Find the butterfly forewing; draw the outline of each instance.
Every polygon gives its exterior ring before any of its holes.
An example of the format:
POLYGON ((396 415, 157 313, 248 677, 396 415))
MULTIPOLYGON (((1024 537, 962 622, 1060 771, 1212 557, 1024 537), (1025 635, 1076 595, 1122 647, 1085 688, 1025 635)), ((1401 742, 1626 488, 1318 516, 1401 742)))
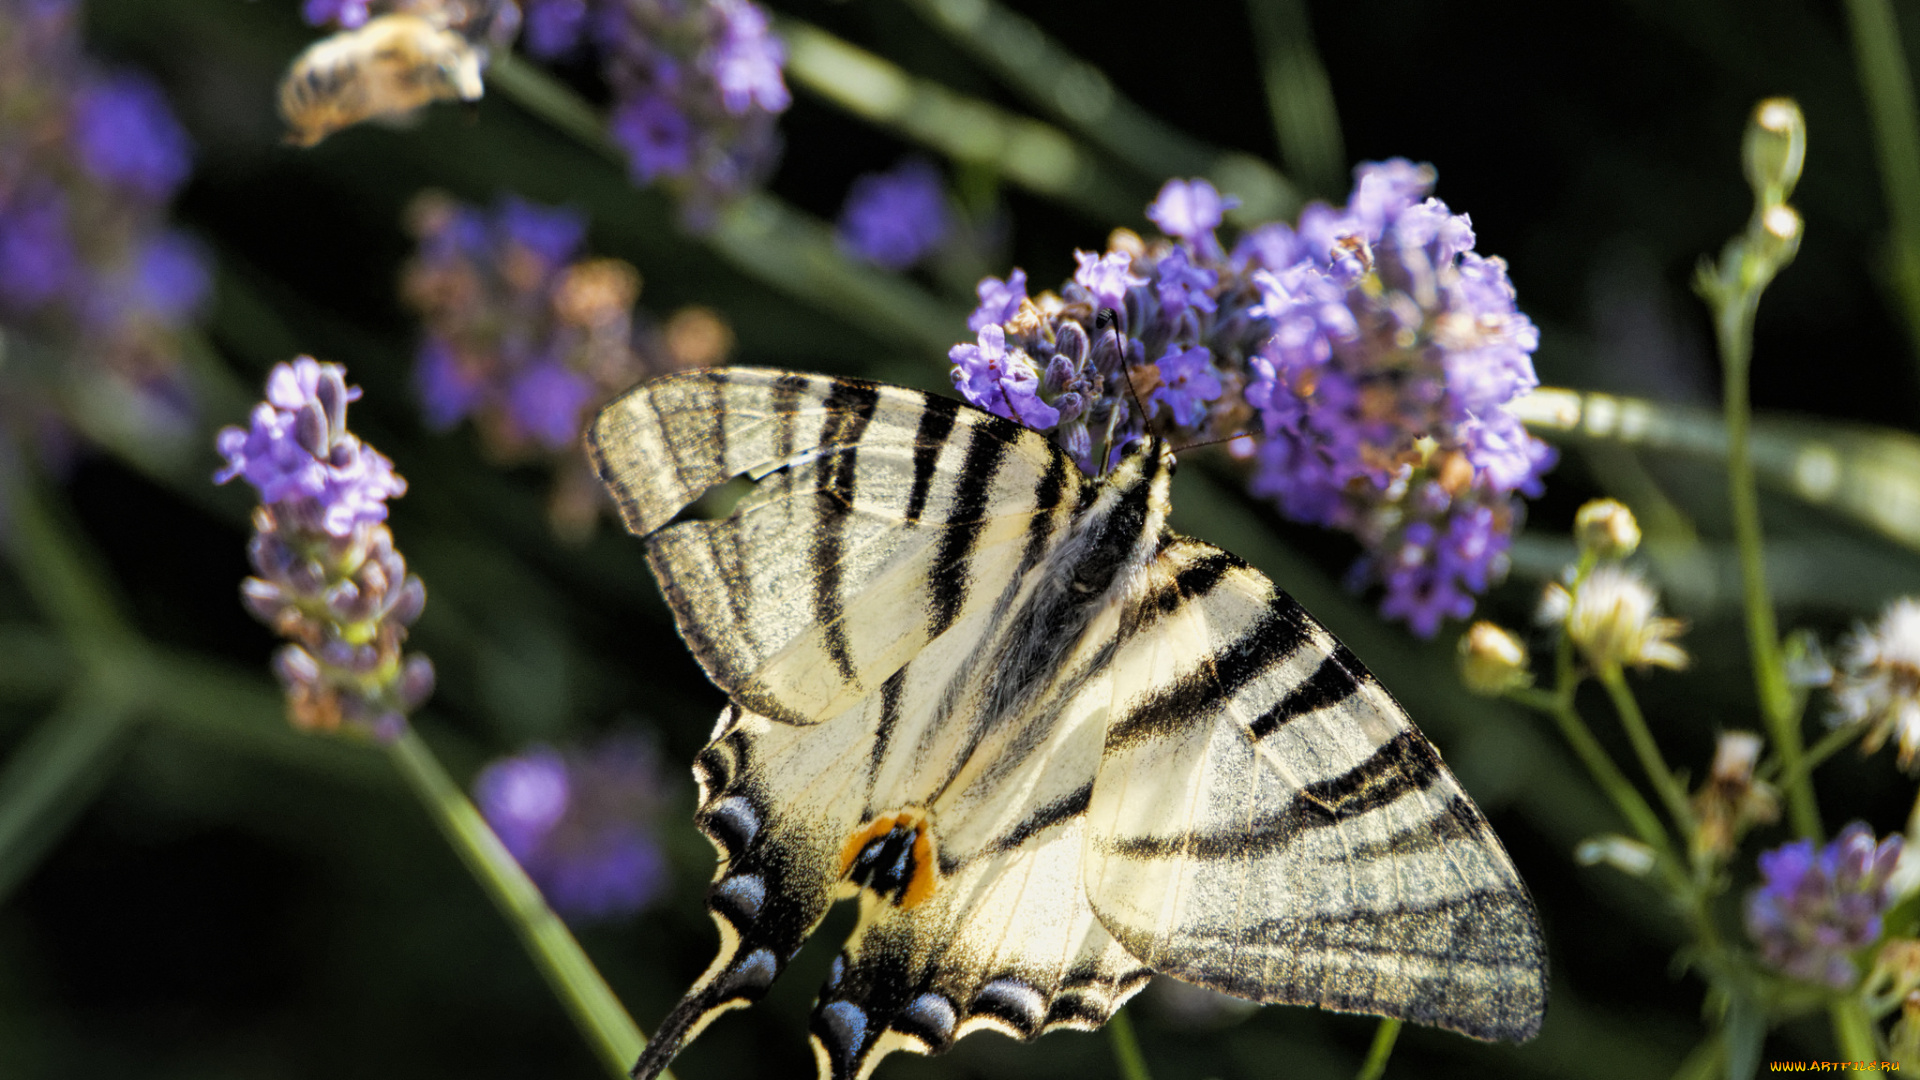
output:
MULTIPOLYGON (((1035 485, 1058 468, 1052 448, 1036 433, 949 400, 898 387, 736 367, 689 373, 656 381, 609 404, 589 435, 590 450, 631 531, 647 540, 651 562, 685 639, 716 685, 746 707, 789 723, 813 723, 838 714, 876 689, 927 642, 950 628, 971 605, 993 602, 1019 570, 1035 513, 1035 485), (755 478, 756 486, 723 520, 670 522, 708 490, 738 475, 755 478)), ((1056 504, 1078 492, 1077 474, 1059 485, 1056 504)))
POLYGON ((1397 704, 1321 626, 1244 562, 1165 529, 1171 459, 1155 444, 1134 449, 1104 481, 1089 481, 1041 435, 964 405, 899 387, 746 368, 672 375, 632 391, 603 411, 589 439, 596 465, 649 557, 689 647, 733 702, 699 761, 700 823, 722 855, 707 903, 721 931, 721 954, 665 1022, 635 1074, 650 1077, 715 1014, 760 997, 837 897, 858 895, 862 915, 815 1007, 810 1030, 823 1080, 863 1078, 892 1049, 937 1052, 981 1026, 1028 1038, 1055 1027, 1098 1027, 1155 969, 1244 996, 1403 1016, 1484 1037, 1527 1038, 1544 1010, 1544 967, 1533 908, 1496 838, 1397 704), (705 491, 739 475, 756 486, 721 520, 675 520, 705 491))
POLYGON ((1150 565, 1130 620, 1149 623, 1129 633, 1115 657, 1114 713, 1089 807, 1088 892, 1101 920, 1132 953, 1157 969, 1237 996, 1399 1016, 1485 1038, 1527 1039, 1536 1031, 1544 1008, 1545 970, 1532 903, 1492 830, 1391 696, 1318 622, 1258 573, 1212 546, 1182 537, 1150 565))

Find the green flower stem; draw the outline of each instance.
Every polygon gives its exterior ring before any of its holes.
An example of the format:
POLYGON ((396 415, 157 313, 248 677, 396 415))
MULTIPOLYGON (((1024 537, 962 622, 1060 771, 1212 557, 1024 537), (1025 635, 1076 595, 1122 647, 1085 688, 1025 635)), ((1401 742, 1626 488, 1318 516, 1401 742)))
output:
POLYGON ((32 483, 16 478, 0 478, 0 499, 8 507, 7 553, 17 566, 20 580, 44 615, 82 653, 115 652, 135 645, 135 636, 121 613, 122 608, 105 583, 108 577, 98 569, 98 560, 32 483))
MULTIPOLYGON (((759 193, 742 199, 725 209, 701 239, 740 270, 810 304, 835 313, 882 339, 944 353, 965 323, 966 310, 940 300, 904 278, 854 262, 839 250, 827 226, 769 194, 759 193)), ((608 136, 604 120, 593 107, 542 70, 509 54, 495 59, 487 74, 488 84, 558 130, 626 169, 625 152, 608 136)))
POLYGON ((624 1080, 646 1041, 583 950, 460 789, 456 786, 419 736, 410 730, 389 747, 393 761, 468 868, 502 912, 613 1078, 624 1080))
POLYGON ((1132 167, 1151 183, 1173 176, 1202 175, 1243 200, 1233 219, 1243 222, 1260 222, 1294 214, 1303 199, 1292 184, 1268 164, 1246 154, 1218 149, 1162 122, 1121 95, 1098 66, 1076 56, 1029 19, 994 0, 904 0, 911 7, 1015 91, 1086 140, 1132 167))
POLYGON ((1640 840, 1656 851, 1670 872, 1676 870, 1678 865, 1671 839, 1656 813, 1602 747, 1571 703, 1571 695, 1524 688, 1509 691, 1507 696, 1552 718, 1595 782, 1609 798, 1640 840))
MULTIPOLYGON (((1800 762, 1802 774, 1809 774, 1827 759, 1858 739, 1865 729, 1860 725, 1854 724, 1832 729, 1811 747, 1807 749, 1800 762)), ((1789 774, 1782 768, 1780 777, 1775 782, 1783 786, 1798 780, 1803 777, 1789 774)), ((1763 772, 1761 779, 1768 779, 1763 772)))
MULTIPOLYGON (((1750 416, 1748 451, 1758 480, 1805 502, 1851 519, 1912 550, 1920 550, 1920 436, 1887 428, 1783 416, 1750 416)), ((1530 429, 1557 442, 1625 446, 1725 463, 1730 450, 1723 411, 1585 391, 1546 387, 1517 399, 1511 406, 1530 429)))
MULTIPOLYGON (((1883 1057, 1872 1022, 1858 998, 1845 997, 1835 1000, 1828 1009, 1835 1038, 1843 1060, 1861 1062, 1880 1061, 1883 1057)), ((1873 1070, 1872 1074, 1879 1075, 1879 1070, 1873 1070)))
POLYGON ((1857 71, 1874 131, 1874 139, 1891 232, 1890 266, 1894 291, 1916 345, 1920 350, 1920 121, 1895 12, 1888 0, 1848 0, 1847 7, 1857 71))
POLYGON ((1108 1022, 1107 1027, 1110 1044, 1121 1080, 1152 1080, 1129 1015, 1123 1008, 1115 1012, 1108 1022))
POLYGON ((1356 1076, 1356 1080, 1379 1080, 1386 1068, 1403 1022, 1392 1018, 1383 1018, 1379 1024, 1367 1056, 1356 1076))
POLYGON ((77 690, 0 764, 0 901, 12 893, 64 833, 105 781, 136 715, 131 698, 84 689, 77 690))
MULTIPOLYGON (((1798 715, 1787 679, 1771 598, 1767 591, 1762 530, 1749 435, 1750 420, 1749 383, 1753 322, 1764 280, 1753 280, 1744 274, 1725 273, 1721 287, 1701 290, 1714 310, 1714 322, 1724 376, 1724 420, 1727 432, 1729 493, 1740 565, 1750 654, 1761 709, 1783 768, 1783 777, 1794 778, 1784 789, 1794 830, 1804 837, 1817 838, 1823 833, 1815 796, 1802 759, 1804 754, 1798 715)), ((1733 265, 1747 260, 1730 250, 1725 261, 1733 265)))
POLYGON ((1303 0, 1247 0, 1246 6, 1260 55, 1268 108, 1283 162, 1317 195, 1336 200, 1345 194, 1347 163, 1339 119, 1326 70, 1315 48, 1309 14, 1303 0))
POLYGON ((911 75, 893 63, 806 22, 782 16, 775 28, 788 47, 786 74, 793 82, 852 114, 960 162, 987 167, 1021 187, 1079 210, 1098 221, 1123 221, 1135 217, 1152 193, 1148 182, 1131 191, 1112 182, 1112 171, 1058 128, 1002 109, 911 75))
POLYGON ((1694 816, 1686 795, 1666 763, 1619 665, 1607 664, 1599 670, 1598 677, 1609 696, 1650 783, 1662 801, 1682 836, 1691 836, 1694 826, 1694 816))

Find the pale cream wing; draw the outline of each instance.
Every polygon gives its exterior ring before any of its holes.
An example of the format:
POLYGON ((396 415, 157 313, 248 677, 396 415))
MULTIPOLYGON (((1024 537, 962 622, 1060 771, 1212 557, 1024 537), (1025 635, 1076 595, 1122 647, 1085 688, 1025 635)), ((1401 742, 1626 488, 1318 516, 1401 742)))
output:
POLYGON ((1237 996, 1394 1016, 1486 1039, 1526 1039, 1538 1031, 1546 1003, 1545 961, 1535 908, 1495 834, 1403 710, 1342 644, 1272 583, 1229 553, 1181 537, 1151 563, 1131 603, 1114 663, 1112 714, 1087 814, 1086 887, 1101 922, 1133 955, 1157 970, 1237 996))
POLYGON ((1031 562, 1022 560, 1061 505, 1073 505, 1085 484, 1075 469, 1038 434, 949 399, 863 381, 744 368, 685 372, 642 385, 604 409, 589 435, 589 449, 630 530, 642 537, 684 639, 716 685, 749 710, 789 723, 815 723, 839 714, 869 695, 927 644, 981 605, 993 605, 1031 562), (673 521, 707 490, 738 475, 757 482, 726 519, 673 521))

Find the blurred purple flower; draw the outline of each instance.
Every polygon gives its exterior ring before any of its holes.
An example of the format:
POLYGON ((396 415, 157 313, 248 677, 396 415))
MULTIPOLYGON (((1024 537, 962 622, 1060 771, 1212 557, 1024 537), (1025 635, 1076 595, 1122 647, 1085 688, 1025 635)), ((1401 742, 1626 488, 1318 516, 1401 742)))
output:
POLYGON ((82 274, 79 256, 67 226, 67 201, 57 191, 43 190, 37 196, 24 196, 11 206, 0 207, 0 302, 20 311, 35 310, 72 291, 82 274))
POLYGON ((1762 885, 1747 895, 1746 926, 1766 962, 1794 978, 1843 990, 1853 985, 1859 974, 1851 954, 1879 940, 1882 915, 1891 901, 1887 883, 1901 852, 1902 839, 1897 833, 1876 845, 1872 829, 1856 821, 1824 848, 1816 849, 1811 839, 1792 842, 1758 856, 1762 885))
POLYGON ((421 345, 416 368, 416 389, 429 427, 435 430, 447 430, 471 414, 485 399, 487 386, 477 372, 471 372, 459 364, 447 342, 430 336, 421 345))
POLYGON ((764 11, 746 0, 713 0, 714 10, 718 12, 722 29, 706 60, 720 92, 722 103, 731 114, 740 115, 755 105, 771 113, 783 112, 792 101, 783 79, 784 47, 769 33, 769 21, 764 11))
POLYGON ((74 140, 81 164, 102 183, 124 188, 149 201, 164 201, 175 192, 191 170, 190 147, 185 133, 174 119, 159 88, 148 79, 128 72, 97 80, 81 90, 74 100, 74 140))
POLYGON ((475 801, 501 840, 561 915, 584 920, 620 918, 641 910, 664 892, 669 870, 652 828, 663 782, 652 746, 639 738, 615 736, 589 748, 564 754, 543 745, 491 764, 474 780, 475 801))
MULTIPOLYGON (((179 331, 202 310, 211 280, 205 253, 182 234, 167 229, 165 203, 185 181, 191 166, 189 142, 156 83, 138 73, 105 69, 88 58, 81 39, 78 5, 64 0, 0 3, 0 145, 0 316, 9 332, 45 343, 73 360, 76 387, 88 395, 113 384, 133 395, 132 417, 146 437, 160 438, 177 429, 185 399, 176 370, 179 331)), ((53 415, 50 403, 22 404, 21 408, 53 415)))
POLYGON ((632 171, 640 182, 647 183, 663 176, 678 176, 688 172, 693 156, 693 125, 663 96, 646 96, 624 102, 617 109, 611 121, 613 137, 627 150, 632 171))
POLYGON ((841 245, 858 257, 889 269, 902 270, 925 258, 946 239, 954 228, 938 170, 922 159, 907 159, 890 172, 865 174, 854 181, 842 211, 838 228, 841 245))
MULTIPOLYGON (((613 92, 609 131, 626 152, 636 181, 665 184, 676 197, 689 224, 703 227, 717 207, 758 185, 771 171, 780 150, 774 120, 791 102, 782 74, 784 47, 770 33, 766 12, 748 0, 590 0, 584 16, 613 92)), ((565 30, 552 29, 552 42, 542 40, 537 47, 543 49, 565 38, 565 30)), ((532 17, 535 22, 548 18, 537 6, 532 17)), ((556 25, 569 20, 555 14, 556 25)))
POLYGON ((520 372, 510 383, 507 390, 508 411, 518 425, 530 438, 551 450, 567 449, 578 441, 582 429, 583 411, 594 394, 594 387, 586 378, 561 364, 549 361, 535 364, 520 372))
POLYGON ((370 16, 370 0, 304 0, 302 7, 303 18, 310 25, 317 26, 331 24, 350 29, 366 24, 370 16))
POLYGON ((587 0, 526 0, 524 38, 528 51, 536 57, 545 60, 553 60, 571 53, 580 46, 587 30, 589 15, 587 0))

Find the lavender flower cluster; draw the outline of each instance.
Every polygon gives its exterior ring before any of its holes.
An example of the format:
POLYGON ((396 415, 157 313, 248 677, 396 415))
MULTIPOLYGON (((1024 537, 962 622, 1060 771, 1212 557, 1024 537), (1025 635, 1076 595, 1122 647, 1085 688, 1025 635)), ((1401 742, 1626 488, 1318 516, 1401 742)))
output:
POLYGON ((607 399, 647 375, 717 362, 730 345, 730 333, 717 316, 702 308, 685 308, 659 329, 634 313, 642 280, 632 266, 618 259, 584 257, 585 219, 574 213, 506 197, 490 213, 432 193, 417 200, 410 218, 419 247, 403 277, 402 294, 426 324, 417 367, 417 387, 429 425, 444 429, 472 417, 490 451, 504 462, 547 456, 561 465, 554 505, 555 523, 568 531, 591 523, 599 503, 598 488, 577 448, 585 420, 607 399))
POLYGON ((1351 531, 1366 549, 1350 576, 1354 585, 1384 584, 1383 613, 1430 637, 1444 619, 1470 615, 1476 596, 1504 574, 1511 537, 1523 514, 1518 495, 1537 495, 1554 451, 1527 433, 1506 404, 1538 383, 1531 360, 1538 332, 1517 306, 1503 260, 1476 254, 1470 221, 1431 197, 1435 171, 1398 159, 1359 167, 1347 206, 1310 205, 1295 226, 1274 222, 1252 229, 1227 250, 1216 234, 1231 203, 1204 181, 1170 181, 1147 213, 1167 238, 1149 241, 1120 229, 1103 253, 1075 252, 1080 268, 1060 292, 1028 297, 1024 272, 982 282, 970 325, 978 340, 952 349, 954 386, 972 403, 1052 435, 1090 474, 1110 465, 1126 442, 1150 430, 1179 443, 1257 435, 1234 446, 1254 463, 1249 487, 1294 519, 1351 531))
POLYGON ((1879 940, 1882 916, 1890 902, 1888 882, 1899 859, 1903 840, 1896 834, 1877 844, 1869 826, 1859 822, 1849 825, 1834 841, 1819 849, 1811 839, 1793 842, 1759 855, 1762 885, 1747 897, 1746 927, 1767 962, 1793 978, 1843 989, 1851 987, 1860 974, 1851 954, 1879 940))
POLYGON ((103 369, 142 389, 174 397, 178 332, 196 316, 210 288, 209 270, 199 246, 166 224, 166 208, 191 171, 191 146, 157 85, 138 73, 101 68, 82 51, 77 0, 0 3, 0 192, 0 324, 59 345, 89 371, 103 369))
POLYGON ((434 669, 424 656, 404 656, 400 647, 426 600, 423 584, 408 572, 385 524, 388 499, 403 494, 407 486, 386 458, 346 430, 346 407, 361 392, 345 384, 343 367, 303 357, 274 367, 267 382, 267 400, 255 407, 248 428, 229 427, 219 432, 218 448, 227 465, 213 477, 220 484, 242 476, 260 493, 248 555, 256 574, 241 589, 250 612, 292 642, 277 652, 273 665, 286 690, 292 724, 304 730, 352 732, 388 742, 403 733, 405 717, 431 693, 434 669))
POLYGON ((783 76, 785 48, 771 33, 767 12, 749 0, 526 0, 526 47, 534 57, 551 60, 566 57, 590 46, 600 57, 614 98, 610 123, 612 137, 625 149, 634 178, 641 184, 660 182, 676 195, 691 224, 701 225, 719 205, 760 185, 775 166, 781 149, 775 121, 792 101, 783 76))
POLYGON ((544 746, 490 764, 474 781, 475 801, 491 826, 558 913, 580 920, 604 920, 636 913, 665 892, 668 864, 651 827, 661 805, 662 775, 651 744, 634 736, 613 736, 585 749, 563 752, 544 746))

